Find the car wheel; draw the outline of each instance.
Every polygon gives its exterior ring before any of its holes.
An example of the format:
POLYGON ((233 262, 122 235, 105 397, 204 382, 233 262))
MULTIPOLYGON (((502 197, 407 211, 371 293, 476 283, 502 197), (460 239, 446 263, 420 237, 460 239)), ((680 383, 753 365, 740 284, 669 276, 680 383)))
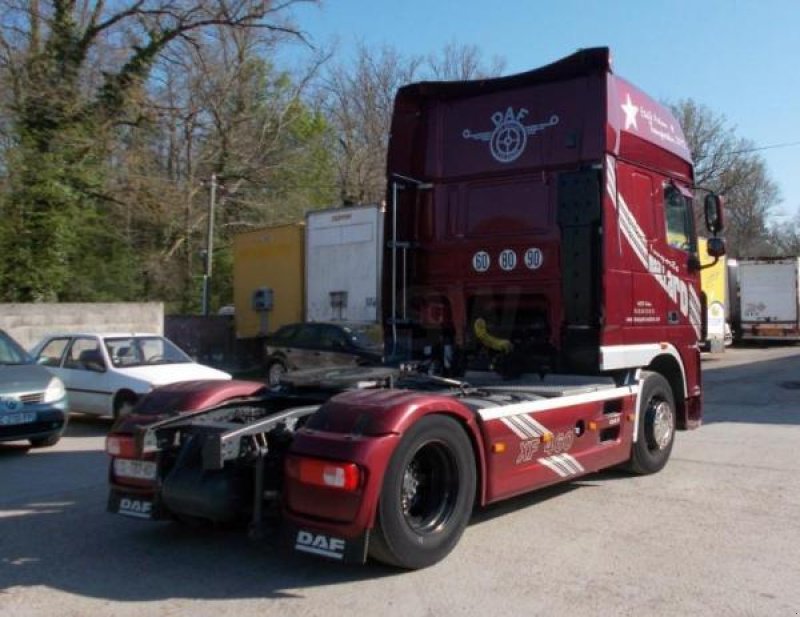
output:
POLYGON ((405 434, 393 454, 386 472, 379 500, 376 527, 370 541, 370 555, 376 560, 402 568, 415 569, 431 565, 441 560, 452 550, 460 538, 471 515, 476 490, 476 473, 474 455, 469 438, 457 421, 449 417, 437 415, 423 418, 405 434))
POLYGON ((639 422, 637 440, 632 446, 631 457, 626 467, 635 474, 651 474, 660 471, 667 463, 673 446, 676 427, 676 410, 673 392, 665 378, 660 374, 652 372, 643 372, 644 377, 639 398, 639 422))
POLYGON ((61 438, 61 434, 57 433, 47 437, 30 439, 29 441, 32 447, 37 448, 53 446, 59 442, 61 438))
POLYGON ((128 391, 118 392, 115 398, 113 408, 113 418, 116 422, 120 417, 127 415, 134 407, 137 401, 137 396, 133 393, 128 391))
POLYGON ((279 385, 282 377, 287 371, 286 366, 282 362, 278 361, 274 361, 269 365, 268 372, 268 384, 271 386, 275 386, 279 385))

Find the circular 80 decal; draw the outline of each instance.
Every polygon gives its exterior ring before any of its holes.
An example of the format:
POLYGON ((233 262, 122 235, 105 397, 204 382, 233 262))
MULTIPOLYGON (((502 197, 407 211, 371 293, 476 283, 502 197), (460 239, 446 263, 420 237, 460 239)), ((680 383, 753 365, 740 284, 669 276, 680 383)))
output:
POLYGON ((513 250, 509 249, 504 249, 499 255, 499 259, 498 259, 500 267, 505 271, 511 271, 516 267, 517 263, 517 255, 513 250))

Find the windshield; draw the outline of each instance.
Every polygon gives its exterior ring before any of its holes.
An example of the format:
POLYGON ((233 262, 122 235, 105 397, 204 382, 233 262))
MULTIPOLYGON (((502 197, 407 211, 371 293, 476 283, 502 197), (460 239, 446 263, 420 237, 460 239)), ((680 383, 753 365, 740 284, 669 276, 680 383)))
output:
POLYGON ((167 364, 184 363, 191 363, 192 359, 169 340, 162 337, 149 336, 147 337, 131 337, 109 338, 105 339, 105 345, 114 367, 121 368, 167 364))
POLYGON ((342 328, 355 346, 360 348, 374 350, 381 349, 383 345, 381 328, 373 325, 367 325, 363 326, 349 326, 342 328))
POLYGON ((22 347, 7 334, 0 329, 0 365, 14 365, 31 364, 33 360, 22 347))

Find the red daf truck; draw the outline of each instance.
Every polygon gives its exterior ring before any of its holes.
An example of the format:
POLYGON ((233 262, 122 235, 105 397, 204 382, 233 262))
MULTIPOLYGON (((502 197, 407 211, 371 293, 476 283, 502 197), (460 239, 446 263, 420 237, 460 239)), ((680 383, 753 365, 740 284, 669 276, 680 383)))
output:
MULTIPOLYGON (((534 71, 491 80, 411 84, 397 93, 388 155, 388 195, 382 298, 388 366, 290 374, 281 388, 137 427, 118 427, 108 439, 113 457, 150 463, 150 471, 132 480, 112 465, 109 510, 146 518, 193 517, 217 520, 247 519, 257 530, 268 508, 280 510, 282 530, 294 550, 348 562, 364 562, 368 556, 404 568, 422 568, 444 558, 458 542, 474 508, 617 465, 638 473, 659 472, 669 458, 676 429, 698 428, 702 417, 699 342, 703 336, 703 314, 693 210, 693 169, 685 138, 671 112, 612 72, 608 49, 588 49, 534 71)), ((722 205, 713 194, 704 203, 711 255, 722 255, 722 205)))

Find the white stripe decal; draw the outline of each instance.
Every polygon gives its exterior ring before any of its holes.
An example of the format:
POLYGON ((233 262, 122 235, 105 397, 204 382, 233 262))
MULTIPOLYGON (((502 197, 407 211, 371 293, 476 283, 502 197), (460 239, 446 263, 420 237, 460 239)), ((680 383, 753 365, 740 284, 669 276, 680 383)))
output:
POLYGON ((525 421, 533 427, 538 433, 542 435, 550 433, 550 430, 545 426, 533 418, 526 414, 524 416, 525 421))
MULTIPOLYGON (((602 389, 586 393, 565 396, 481 409, 477 412, 483 421, 487 421, 515 416, 553 410, 577 405, 616 399, 636 394, 639 388, 638 384, 627 386, 602 389)), ((545 431, 550 432, 546 427, 542 427, 545 431)))
POLYGON ((533 438, 539 436, 539 433, 528 424, 524 420, 525 416, 523 413, 522 415, 518 415, 511 418, 510 419, 516 426, 528 436, 528 438, 533 438))
POLYGON ((501 420, 506 427, 510 429, 514 434, 522 440, 529 439, 528 435, 516 426, 517 425, 513 422, 513 418, 501 418, 501 420))
POLYGON ((573 475, 578 471, 569 464, 569 463, 560 456, 556 455, 550 457, 550 461, 556 464, 567 472, 567 475, 573 475))
POLYGON ((560 455, 556 455, 545 458, 538 459, 539 463, 549 468, 562 478, 580 474, 585 472, 585 468, 571 455, 565 453, 560 455))
POLYGON ((517 420, 528 427, 531 433, 535 436, 540 436, 548 432, 540 423, 536 422, 526 414, 522 414, 516 417, 517 420))
POLYGON ((578 462, 578 461, 568 454, 564 453, 564 454, 558 456, 557 458, 567 466, 575 474, 581 473, 583 470, 582 466, 578 462))
POLYGON ((549 461, 560 468, 564 471, 566 476, 574 475, 576 472, 563 460, 558 456, 553 456, 549 458, 549 461))
POLYGON ((569 454, 564 454, 565 458, 566 456, 578 469, 580 473, 585 472, 585 468, 582 465, 576 458, 569 454))

